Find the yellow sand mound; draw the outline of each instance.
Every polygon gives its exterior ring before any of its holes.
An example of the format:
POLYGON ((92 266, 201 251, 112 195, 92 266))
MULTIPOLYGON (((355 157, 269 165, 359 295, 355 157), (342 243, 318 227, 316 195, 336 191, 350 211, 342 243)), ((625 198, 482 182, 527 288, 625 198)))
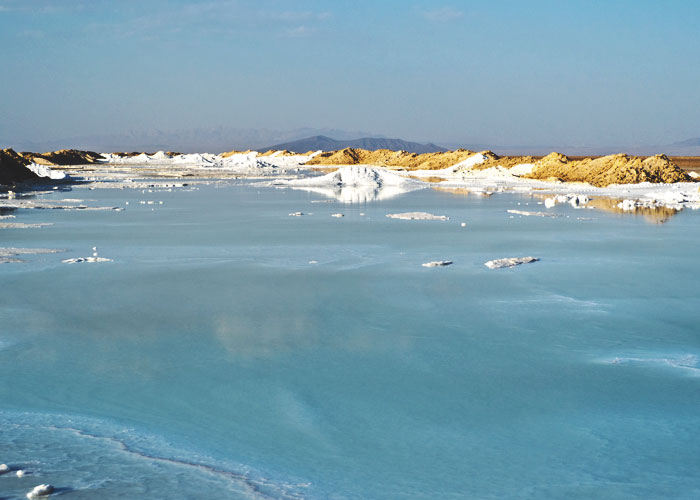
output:
POLYGON ((460 149, 455 151, 419 154, 402 151, 395 151, 383 149, 372 151, 354 148, 347 148, 337 151, 321 153, 308 161, 306 165, 349 165, 362 164, 404 168, 408 170, 424 169, 428 170, 445 168, 465 160, 475 153, 470 150, 460 149))
POLYGON ((105 158, 98 153, 90 151, 84 151, 72 149, 64 149, 58 151, 39 154, 40 153, 23 152, 22 156, 36 163, 50 166, 63 165, 77 165, 94 163, 105 158))
POLYGON ((553 178, 567 182, 586 182, 599 187, 603 187, 612 184, 631 184, 643 182, 663 183, 686 182, 693 180, 665 155, 658 155, 644 159, 640 157, 634 157, 624 154, 616 154, 594 159, 589 158, 573 161, 564 155, 557 153, 552 153, 535 163, 532 173, 525 177, 544 180, 553 178))
POLYGON ((240 150, 230 150, 232 151, 225 152, 220 155, 225 158, 238 154, 246 154, 252 152, 252 150, 238 151, 240 150))

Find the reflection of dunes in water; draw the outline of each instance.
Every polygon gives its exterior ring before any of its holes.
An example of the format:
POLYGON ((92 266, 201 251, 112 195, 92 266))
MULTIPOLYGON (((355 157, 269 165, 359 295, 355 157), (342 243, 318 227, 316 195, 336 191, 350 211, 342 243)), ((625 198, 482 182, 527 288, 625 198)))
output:
POLYGON ((634 364, 658 366, 675 368, 692 373, 700 377, 700 367, 699 360, 697 355, 688 354, 684 355, 665 357, 615 357, 604 361, 610 364, 634 364))
POLYGON ((440 177, 434 176, 420 177, 409 175, 408 174, 408 178, 420 181, 431 183, 438 183, 446 181, 447 179, 440 177))
POLYGON ((617 205, 624 200, 616 198, 599 197, 589 201, 588 206, 608 212, 612 213, 625 214, 642 215, 647 222, 655 224, 662 224, 666 222, 673 216, 677 214, 679 210, 665 206, 649 207, 636 207, 632 210, 624 210, 617 205))
POLYGON ((468 197, 469 195, 475 196, 488 197, 492 196, 493 192, 484 190, 481 188, 452 187, 433 186, 432 189, 442 192, 452 194, 468 197))
POLYGON ((383 186, 379 187, 371 186, 334 186, 330 187, 312 186, 289 186, 290 188, 320 194, 330 198, 334 198, 341 203, 356 204, 389 199, 417 189, 412 187, 390 186, 383 186))

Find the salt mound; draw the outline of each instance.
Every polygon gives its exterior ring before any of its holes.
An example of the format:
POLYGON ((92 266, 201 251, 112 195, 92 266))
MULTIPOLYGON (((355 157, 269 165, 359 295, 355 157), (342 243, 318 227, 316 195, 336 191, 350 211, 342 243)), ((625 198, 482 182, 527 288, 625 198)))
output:
POLYGON ((171 156, 163 151, 161 150, 150 156, 151 159, 158 160, 166 160, 171 158, 171 156))
POLYGON ((540 259, 529 256, 528 257, 516 258, 506 258, 487 261, 484 265, 491 269, 497 269, 501 268, 512 267, 523 264, 539 261, 540 259))
POLYGON ((625 154, 616 154, 594 159, 588 158, 574 162, 564 155, 557 153, 552 153, 536 162, 532 172, 524 177, 545 180, 553 178, 566 182, 586 182, 599 187, 603 187, 613 184, 635 184, 643 182, 662 183, 689 182, 693 179, 664 155, 658 155, 644 159, 637 157, 631 157, 625 154))
POLYGON ((34 163, 29 163, 31 164, 25 166, 27 168, 39 177, 43 178, 47 178, 53 180, 63 180, 68 176, 63 172, 53 170, 47 166, 34 163))
POLYGON ((42 484, 35 487, 28 493, 27 493, 26 497, 30 499, 50 495, 54 491, 54 487, 49 484, 42 484))
POLYGON ((323 176, 286 181, 286 184, 292 186, 317 186, 321 187, 332 186, 344 187, 363 186, 375 187, 394 186, 419 186, 423 183, 402 177, 396 174, 386 170, 362 165, 354 165, 352 166, 342 167, 335 171, 323 176))

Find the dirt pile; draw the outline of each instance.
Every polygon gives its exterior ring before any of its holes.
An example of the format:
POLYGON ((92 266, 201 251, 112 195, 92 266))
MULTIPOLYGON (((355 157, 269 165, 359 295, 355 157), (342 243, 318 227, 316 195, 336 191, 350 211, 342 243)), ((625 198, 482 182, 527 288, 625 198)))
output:
POLYGON ((395 151, 384 149, 374 151, 352 148, 346 148, 342 150, 320 153, 305 164, 310 165, 354 165, 361 164, 402 168, 409 170, 434 170, 448 167, 460 162, 472 156, 474 152, 464 149, 454 151, 418 154, 404 151, 395 151))
POLYGON ((538 160, 534 157, 530 156, 499 156, 491 151, 484 151, 480 153, 483 154, 489 159, 482 163, 474 165, 472 168, 475 170, 483 170, 498 166, 509 169, 517 165, 524 164, 533 164, 538 160))
POLYGON ((21 155, 34 163, 50 166, 71 165, 78 165, 95 163, 100 160, 104 160, 104 157, 98 153, 91 151, 84 151, 72 149, 65 149, 53 152, 41 153, 22 152, 21 155))
POLYGON ((645 159, 624 154, 616 154, 593 159, 571 160, 564 155, 557 153, 551 153, 535 163, 532 173, 524 177, 543 180, 555 179, 567 182, 586 182, 599 187, 603 187, 613 184, 634 184, 643 182, 662 183, 689 182, 693 179, 664 155, 656 155, 645 159))
POLYGON ((26 167, 30 161, 14 151, 13 149, 0 149, 0 184, 5 185, 14 185, 14 183, 38 180, 40 178, 26 167))

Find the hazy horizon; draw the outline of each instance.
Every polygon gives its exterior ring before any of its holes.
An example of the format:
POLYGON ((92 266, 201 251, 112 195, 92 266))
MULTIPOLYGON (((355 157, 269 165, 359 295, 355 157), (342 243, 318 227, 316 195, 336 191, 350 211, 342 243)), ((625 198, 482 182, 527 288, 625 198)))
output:
POLYGON ((7 77, 0 80, 0 143, 5 146, 47 145, 93 137, 159 137, 174 141, 196 130, 271 131, 287 141, 295 130, 333 130, 447 145, 479 145, 529 148, 567 146, 588 149, 654 147, 700 136, 700 66, 691 62, 700 59, 700 34, 696 29, 700 6, 681 2, 625 1, 595 6, 587 2, 444 2, 301 2, 212 0, 203 2, 157 0, 148 2, 0 0, 0 48, 7 77))

